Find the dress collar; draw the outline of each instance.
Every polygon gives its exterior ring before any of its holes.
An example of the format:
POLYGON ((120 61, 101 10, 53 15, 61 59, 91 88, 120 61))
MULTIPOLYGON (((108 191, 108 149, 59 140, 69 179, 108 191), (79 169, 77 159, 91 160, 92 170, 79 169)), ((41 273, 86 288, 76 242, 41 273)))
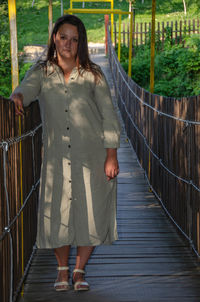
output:
MULTIPOLYGON (((53 63, 50 63, 48 60, 47 65, 47 77, 48 77, 55 73, 62 74, 62 71, 59 66, 53 63)), ((74 67, 71 72, 70 77, 71 79, 76 77, 78 74, 78 67, 74 67)), ((83 69, 81 66, 79 68, 81 73, 83 70, 83 69)))

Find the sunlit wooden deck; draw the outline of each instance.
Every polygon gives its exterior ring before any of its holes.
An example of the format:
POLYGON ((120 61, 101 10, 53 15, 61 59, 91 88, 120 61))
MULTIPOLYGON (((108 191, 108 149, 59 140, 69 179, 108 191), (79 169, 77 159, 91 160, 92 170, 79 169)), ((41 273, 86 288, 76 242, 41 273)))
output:
MULTIPOLYGON (((118 152, 120 167, 120 173, 118 179, 118 205, 117 212, 119 240, 111 246, 101 246, 97 247, 86 268, 86 277, 91 286, 91 291, 83 293, 75 293, 73 289, 67 292, 56 293, 53 286, 56 276, 56 260, 52 250, 37 250, 24 286, 24 296, 20 297, 18 301, 34 302, 38 301, 49 302, 79 301, 86 302, 152 302, 200 302, 200 266, 196 258, 189 248, 187 242, 182 239, 164 213, 153 194, 149 192, 149 188, 143 174, 143 170, 139 167, 135 154, 126 139, 126 135, 123 131, 121 138, 121 147, 118 152)), ((105 56, 99 55, 94 58, 105 70, 109 80, 111 80, 105 56)), ((70 266, 72 271, 75 261, 75 250, 71 249, 70 266)))

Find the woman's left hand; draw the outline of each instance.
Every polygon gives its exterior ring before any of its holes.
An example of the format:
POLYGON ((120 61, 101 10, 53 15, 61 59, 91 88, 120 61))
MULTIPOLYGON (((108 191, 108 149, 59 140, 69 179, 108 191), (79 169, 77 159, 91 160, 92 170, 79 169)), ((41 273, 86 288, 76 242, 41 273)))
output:
POLYGON ((108 181, 114 178, 118 175, 119 171, 119 167, 117 157, 117 150, 115 149, 107 149, 107 155, 104 166, 104 170, 108 181))

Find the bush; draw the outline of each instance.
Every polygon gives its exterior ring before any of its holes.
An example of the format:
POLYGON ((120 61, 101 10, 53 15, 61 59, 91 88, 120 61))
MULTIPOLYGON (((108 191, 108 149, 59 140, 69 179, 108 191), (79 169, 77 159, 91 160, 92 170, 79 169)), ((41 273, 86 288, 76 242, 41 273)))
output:
MULTIPOLYGON (((169 41, 167 40, 163 51, 157 51, 155 59, 155 82, 154 93, 161 95, 172 97, 178 97, 198 95, 200 94, 200 39, 198 35, 194 35, 185 39, 185 48, 181 45, 170 45, 169 41)), ((142 87, 149 90, 150 74, 150 51, 149 44, 145 46, 141 46, 137 48, 135 57, 132 60, 132 79, 142 87)), ((128 71, 128 57, 126 57, 122 63, 122 65, 126 72, 128 71)))
MULTIPOLYGON (((0 26, 0 95, 1 95, 8 98, 10 95, 12 91, 11 69, 11 65, 10 46, 10 36, 9 27, 8 8, 7 1, 1 1, 0 10, 0 21, 1 19, 0 26)), ((20 76, 20 80, 22 80, 26 72, 29 68, 31 64, 27 63, 20 62, 19 64, 20 76)))
POLYGON ((4 0, 2 4, 1 2, 0 11, 0 20, 1 18, 0 27, 0 77, 1 81, 0 86, 0 95, 2 95, 8 97, 11 91, 11 69, 10 48, 10 42, 9 44, 10 39, 9 34, 8 13, 8 8, 6 0, 4 3, 4 0))

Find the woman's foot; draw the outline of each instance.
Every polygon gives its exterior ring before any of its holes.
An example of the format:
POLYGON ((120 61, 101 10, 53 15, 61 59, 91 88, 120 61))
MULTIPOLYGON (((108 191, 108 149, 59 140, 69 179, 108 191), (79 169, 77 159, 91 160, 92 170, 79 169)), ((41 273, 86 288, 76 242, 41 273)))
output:
POLYGON ((77 291, 84 291, 89 290, 89 286, 88 282, 85 281, 84 277, 85 271, 80 269, 75 269, 73 272, 73 279, 72 281, 74 285, 74 290, 77 291))
POLYGON ((70 289, 69 282, 68 283, 69 277, 69 267, 62 266, 57 268, 58 272, 58 275, 54 285, 55 290, 58 291, 66 291, 70 289))

